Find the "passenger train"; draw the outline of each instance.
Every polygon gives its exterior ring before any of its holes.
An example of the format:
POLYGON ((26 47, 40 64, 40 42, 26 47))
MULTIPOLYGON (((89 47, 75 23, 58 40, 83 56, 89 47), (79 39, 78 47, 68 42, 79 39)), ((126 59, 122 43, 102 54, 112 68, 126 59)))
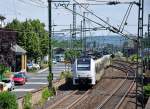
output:
POLYGON ((77 58, 74 63, 73 68, 73 85, 87 84, 91 85, 95 85, 97 81, 99 81, 104 73, 104 69, 110 65, 111 63, 111 55, 105 55, 101 57, 102 58, 96 59, 96 60, 90 57, 85 57, 77 58))

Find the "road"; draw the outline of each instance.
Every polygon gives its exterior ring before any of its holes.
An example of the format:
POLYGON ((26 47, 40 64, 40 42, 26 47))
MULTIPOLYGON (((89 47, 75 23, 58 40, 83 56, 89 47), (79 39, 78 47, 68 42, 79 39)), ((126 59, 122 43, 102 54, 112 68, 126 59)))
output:
MULTIPOLYGON (((24 95, 28 92, 33 91, 42 87, 48 84, 47 79, 48 74, 49 72, 47 68, 45 71, 40 71, 35 74, 28 74, 28 78, 29 76, 28 80, 25 85, 23 85, 15 86, 15 88, 12 92, 16 94, 18 98, 19 97, 20 97, 24 95)), ((54 80, 59 79, 59 76, 61 72, 65 70, 65 65, 62 63, 58 63, 54 65, 52 69, 53 77, 54 75, 54 80)))
POLYGON ((59 78, 60 77, 60 73, 63 71, 67 70, 71 70, 70 65, 68 66, 64 66, 66 65, 62 63, 58 63, 54 65, 52 69, 53 75, 54 80, 59 78))

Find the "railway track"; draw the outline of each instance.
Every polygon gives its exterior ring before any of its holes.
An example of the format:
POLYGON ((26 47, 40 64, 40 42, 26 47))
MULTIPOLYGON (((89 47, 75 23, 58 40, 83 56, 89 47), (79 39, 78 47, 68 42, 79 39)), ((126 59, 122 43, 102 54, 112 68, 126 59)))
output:
POLYGON ((76 90, 71 93, 60 100, 54 104, 49 107, 48 109, 70 109, 71 108, 82 99, 87 97, 89 92, 90 92, 90 89, 88 90, 83 91, 85 90, 81 91, 82 90, 76 90))
POLYGON ((127 73, 127 76, 125 80, 121 83, 119 85, 111 94, 111 95, 106 98, 104 102, 99 105, 96 109, 119 109, 125 98, 128 94, 128 93, 131 89, 133 86, 135 81, 135 73, 133 71, 135 70, 132 70, 131 66, 125 63, 126 62, 119 62, 121 61, 114 63, 118 65, 114 66, 116 65, 112 65, 116 68, 120 68, 118 69, 121 70, 127 73), (134 77, 133 79, 129 79, 131 76, 134 77))
MULTIPOLYGON (((128 93, 134 84, 135 78, 134 70, 132 69, 131 65, 128 64, 124 62, 114 62, 113 67, 115 67, 115 69, 118 69, 126 73, 122 73, 125 77, 124 76, 123 80, 118 81, 118 87, 117 87, 110 92, 111 91, 106 92, 109 94, 104 93, 104 95, 96 89, 94 93, 96 94, 97 92, 98 96, 90 95, 91 94, 92 94, 90 90, 92 89, 82 91, 80 90, 76 90, 72 92, 58 101, 54 104, 53 104, 48 108, 46 109, 84 109, 93 109, 92 106, 96 106, 93 108, 98 109, 119 109, 124 100, 128 94, 128 93), (93 104, 92 105, 91 102, 93 102, 93 100, 98 100, 99 98, 100 96, 100 99, 103 98, 103 100, 97 104, 95 104, 96 102, 93 104), (89 106, 88 107, 89 103, 87 102, 85 101, 91 101, 90 103, 91 105, 89 106), (99 104, 101 105, 98 105, 99 104), (86 108, 87 107, 89 108, 86 108)), ((94 89, 99 86, 95 85, 93 89, 94 89)), ((115 81, 117 82, 116 79, 115 81)), ((104 90, 103 88, 102 90, 104 90)))

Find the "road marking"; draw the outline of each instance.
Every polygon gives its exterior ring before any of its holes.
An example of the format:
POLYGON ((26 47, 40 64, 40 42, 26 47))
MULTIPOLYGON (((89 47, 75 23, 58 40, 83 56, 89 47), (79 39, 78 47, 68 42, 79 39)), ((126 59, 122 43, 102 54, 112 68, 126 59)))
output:
POLYGON ((49 84, 46 82, 26 82, 26 84, 40 84, 38 85, 43 84, 49 84))
POLYGON ((47 81, 47 77, 33 77, 31 78, 29 79, 46 79, 47 81))
POLYGON ((12 92, 29 92, 34 90, 36 89, 16 89, 12 90, 12 92))
POLYGON ((48 76, 48 74, 41 74, 39 75, 35 75, 38 76, 48 76))

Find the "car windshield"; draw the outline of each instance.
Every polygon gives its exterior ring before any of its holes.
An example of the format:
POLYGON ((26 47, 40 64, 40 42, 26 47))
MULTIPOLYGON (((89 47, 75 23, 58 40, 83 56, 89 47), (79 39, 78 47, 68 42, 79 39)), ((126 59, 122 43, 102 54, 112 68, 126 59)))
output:
POLYGON ((15 74, 14 77, 17 78, 22 78, 24 76, 21 74, 15 74))

